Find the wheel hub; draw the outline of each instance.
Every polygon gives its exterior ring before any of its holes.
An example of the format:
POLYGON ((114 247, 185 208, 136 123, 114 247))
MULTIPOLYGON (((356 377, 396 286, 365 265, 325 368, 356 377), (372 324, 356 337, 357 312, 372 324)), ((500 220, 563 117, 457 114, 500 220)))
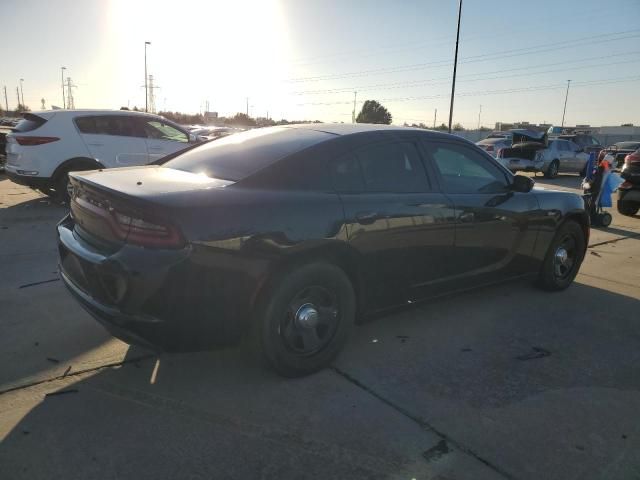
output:
POLYGON ((318 323, 318 311, 313 304, 303 304, 297 311, 295 315, 295 321, 298 326, 304 328, 313 328, 317 327, 318 323))
POLYGON ((569 257, 567 250, 563 247, 559 247, 556 251, 555 256, 556 262, 561 265, 566 265, 567 261, 569 257))

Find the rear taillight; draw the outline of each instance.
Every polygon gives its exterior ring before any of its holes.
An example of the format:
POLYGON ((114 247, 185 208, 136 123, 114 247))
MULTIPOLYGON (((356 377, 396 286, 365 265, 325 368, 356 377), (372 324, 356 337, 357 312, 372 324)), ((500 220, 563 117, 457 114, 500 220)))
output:
POLYGON ((633 184, 629 181, 624 181, 623 183, 619 185, 618 189, 628 189, 633 187, 633 184))
POLYGON ((126 243, 153 248, 182 248, 185 243, 184 239, 179 230, 168 221, 156 217, 152 217, 140 212, 118 207, 114 208, 106 202, 78 192, 72 198, 72 213, 74 209, 73 204, 100 217, 109 227, 116 239, 126 243))
POLYGON ((170 224, 160 220, 153 220, 142 218, 129 212, 113 211, 112 215, 115 225, 114 233, 127 243, 148 247, 161 248, 179 248, 183 246, 184 242, 182 236, 176 228, 170 224))
POLYGON ((54 142, 60 140, 58 137, 29 136, 28 136, 13 136, 17 143, 23 146, 32 146, 41 145, 54 142))

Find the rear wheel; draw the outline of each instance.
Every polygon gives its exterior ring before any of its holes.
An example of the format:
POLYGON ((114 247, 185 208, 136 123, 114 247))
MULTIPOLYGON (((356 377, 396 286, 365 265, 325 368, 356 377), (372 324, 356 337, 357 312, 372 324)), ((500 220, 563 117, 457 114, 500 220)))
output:
POLYGON ((343 347, 353 327, 356 307, 355 294, 349 278, 339 267, 330 264, 317 263, 300 266, 290 270, 281 276, 258 304, 255 331, 260 348, 271 366, 282 376, 295 377, 310 374, 328 366, 343 347))
POLYGON ((559 168, 559 164, 558 160, 553 160, 547 169, 544 173, 545 178, 556 178, 558 174, 559 168))
POLYGON ((548 250, 539 274, 538 283, 541 288, 551 291, 557 291, 566 289, 573 282, 583 260, 586 249, 585 235, 581 226, 573 220, 569 220, 560 226, 548 250))

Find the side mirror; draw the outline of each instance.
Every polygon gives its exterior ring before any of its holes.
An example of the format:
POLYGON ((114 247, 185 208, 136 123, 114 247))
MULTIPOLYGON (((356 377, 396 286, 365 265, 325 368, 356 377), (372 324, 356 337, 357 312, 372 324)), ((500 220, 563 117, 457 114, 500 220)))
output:
POLYGON ((517 192, 526 193, 530 192, 533 188, 536 182, 530 177, 522 175, 515 175, 512 182, 511 187, 512 190, 517 192))
POLYGON ((193 134, 190 134, 188 135, 189 139, 189 143, 196 143, 198 140, 197 136, 193 134))

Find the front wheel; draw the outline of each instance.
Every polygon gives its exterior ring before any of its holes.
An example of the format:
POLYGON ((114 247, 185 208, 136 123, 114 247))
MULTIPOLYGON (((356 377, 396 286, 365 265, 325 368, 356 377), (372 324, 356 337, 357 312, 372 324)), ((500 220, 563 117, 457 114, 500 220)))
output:
POLYGON ((329 365, 344 346, 353 327, 356 308, 356 300, 352 285, 346 274, 336 266, 322 262, 300 266, 290 270, 280 277, 257 306, 256 329, 261 349, 269 364, 280 374, 287 377, 297 377, 313 373, 329 365))
POLYGON ((538 283, 541 288, 551 291, 558 291, 566 289, 574 280, 582 263, 586 249, 585 235, 581 226, 573 220, 569 220, 560 226, 548 250, 539 273, 538 283))
POLYGON ((552 179, 557 177, 559 169, 559 164, 558 160, 553 160, 545 172, 544 171, 544 176, 547 178, 552 179))

